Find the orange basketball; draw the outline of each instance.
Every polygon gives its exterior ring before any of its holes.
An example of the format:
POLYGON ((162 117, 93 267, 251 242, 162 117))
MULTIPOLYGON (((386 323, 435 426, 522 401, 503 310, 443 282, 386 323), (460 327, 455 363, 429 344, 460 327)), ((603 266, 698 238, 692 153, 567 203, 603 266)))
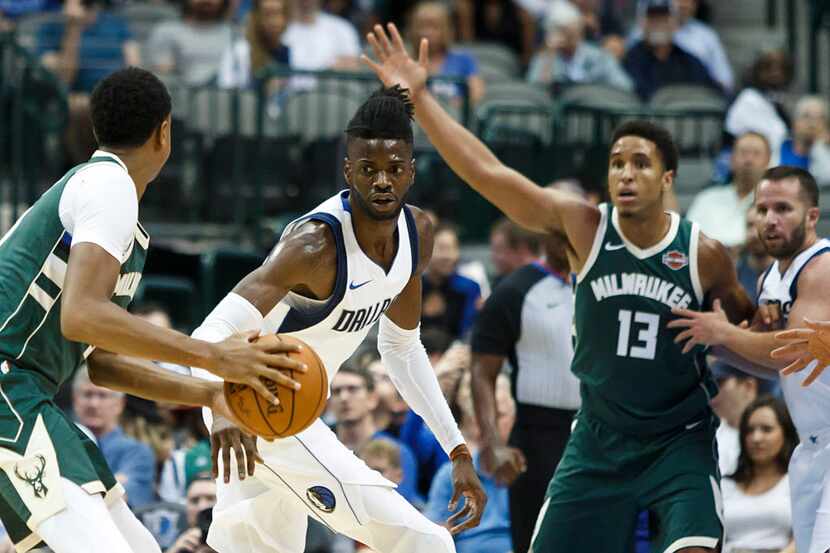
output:
POLYGON ((230 409, 240 420, 259 436, 270 439, 288 437, 298 433, 310 426, 321 414, 326 404, 328 381, 325 367, 315 351, 305 343, 298 339, 290 336, 278 335, 278 339, 303 346, 301 351, 289 354, 291 358, 306 364, 308 368, 307 373, 291 370, 283 370, 285 374, 301 384, 301 389, 297 391, 278 385, 270 379, 262 378, 266 386, 278 397, 280 404, 275 406, 247 385, 227 382, 224 385, 224 394, 230 409))

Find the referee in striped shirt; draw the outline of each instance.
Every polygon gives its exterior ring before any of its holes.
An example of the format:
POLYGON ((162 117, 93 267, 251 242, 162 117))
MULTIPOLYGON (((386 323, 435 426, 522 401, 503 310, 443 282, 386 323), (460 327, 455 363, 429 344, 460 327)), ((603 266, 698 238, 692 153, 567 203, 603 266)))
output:
POLYGON ((472 389, 477 419, 481 432, 481 467, 501 485, 509 486, 513 550, 520 553, 528 550, 536 519, 543 502, 545 492, 569 437, 572 419, 580 404, 578 379, 569 371, 573 352, 571 338, 573 299, 564 240, 556 236, 542 237, 546 261, 530 263, 513 272, 499 283, 480 311, 472 334, 472 389), (516 420, 507 444, 501 442, 496 426, 495 383, 506 359, 510 364, 513 395, 517 404, 516 420))

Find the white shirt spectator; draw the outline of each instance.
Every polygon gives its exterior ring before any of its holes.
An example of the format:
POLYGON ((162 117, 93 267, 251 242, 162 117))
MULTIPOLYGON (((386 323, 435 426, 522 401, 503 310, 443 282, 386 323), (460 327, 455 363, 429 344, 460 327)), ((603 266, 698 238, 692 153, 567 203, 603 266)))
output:
POLYGON ((231 26, 225 22, 210 24, 197 24, 180 21, 161 22, 153 31, 147 42, 148 61, 151 68, 170 68, 172 74, 179 76, 189 85, 203 85, 215 78, 219 68, 219 63, 225 50, 232 44, 233 34, 231 26))
POLYGON ((758 90, 754 88, 747 88, 741 92, 727 112, 725 124, 725 131, 736 137, 750 131, 756 132, 765 136, 773 153, 770 166, 774 166, 778 164, 779 153, 781 149, 781 145, 788 135, 787 125, 778 113, 773 103, 758 90))
POLYGON ((282 42, 291 49, 290 64, 293 68, 309 70, 321 70, 329 68, 335 65, 339 58, 357 58, 360 54, 360 45, 358 35, 354 27, 346 19, 321 12, 315 15, 313 24, 295 21, 288 26, 282 38, 282 42))
POLYGON ((739 198, 734 185, 710 187, 700 192, 695 198, 687 213, 686 218, 698 224, 703 232, 709 237, 719 241, 729 247, 743 244, 746 237, 746 215, 753 202, 753 195, 749 194, 743 198, 739 198))
POLYGON ((762 550, 779 551, 788 545, 792 538, 792 522, 790 502, 790 492, 788 478, 785 474, 771 490, 759 495, 749 495, 743 492, 731 478, 723 478, 722 483, 725 540, 723 553, 729 553, 742 550, 762 550))
POLYGON ((729 476, 733 474, 737 468, 737 464, 740 453, 740 437, 739 430, 726 423, 723 419, 716 432, 716 438, 718 449, 720 475, 729 476))

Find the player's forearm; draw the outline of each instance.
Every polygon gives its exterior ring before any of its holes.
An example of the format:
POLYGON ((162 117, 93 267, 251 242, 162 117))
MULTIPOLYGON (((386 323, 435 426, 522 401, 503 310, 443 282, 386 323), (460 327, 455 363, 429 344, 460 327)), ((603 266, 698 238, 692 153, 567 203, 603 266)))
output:
POLYGON ((465 128, 449 116, 431 94, 425 91, 416 97, 416 118, 437 150, 453 171, 471 187, 520 225, 532 230, 545 231, 544 218, 540 212, 540 206, 531 188, 539 188, 499 161, 487 146, 465 128))
POLYGON ((102 349, 124 355, 188 366, 196 366, 211 370, 218 368, 221 364, 218 351, 212 344, 201 340, 196 340, 176 331, 160 327, 147 322, 133 315, 110 301, 98 300, 87 300, 72 305, 70 309, 63 306, 61 317, 61 326, 63 334, 69 340, 86 343, 102 349))
POLYGON ((495 393, 498 369, 494 372, 488 362, 481 359, 478 355, 474 355, 471 370, 471 388, 475 414, 480 431, 480 438, 482 447, 502 444, 496 425, 496 402, 495 393))
POLYGON ((221 388, 222 384, 182 375, 164 369, 149 361, 124 356, 97 349, 88 359, 91 380, 98 385, 153 401, 198 406, 210 406, 214 396, 221 388))
POLYGON ((724 347, 751 363, 774 370, 779 370, 789 363, 778 360, 773 360, 769 354, 780 345, 775 338, 775 332, 754 332, 730 324, 723 334, 721 341, 724 347))
POLYGON ((778 371, 774 369, 755 363, 746 359, 732 351, 722 346, 713 346, 709 352, 723 362, 755 377, 768 380, 774 380, 778 378, 778 371))
POLYGON ((68 85, 74 83, 79 67, 79 52, 82 29, 78 24, 70 23, 67 27, 63 36, 61 45, 61 49, 58 57, 59 63, 56 71, 61 80, 68 85))

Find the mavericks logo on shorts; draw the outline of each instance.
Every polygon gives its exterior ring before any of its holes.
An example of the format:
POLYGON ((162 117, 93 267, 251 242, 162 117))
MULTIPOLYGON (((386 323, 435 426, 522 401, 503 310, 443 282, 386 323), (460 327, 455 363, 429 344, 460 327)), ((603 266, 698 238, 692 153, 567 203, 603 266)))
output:
POLYGON ((35 456, 34 460, 27 463, 29 466, 22 473, 20 469, 20 463, 15 465, 14 472, 17 478, 27 483, 33 487, 35 498, 44 498, 48 493, 48 489, 43 481, 43 475, 46 464, 46 460, 43 455, 39 454, 35 456))
POLYGON ((336 500, 332 491, 323 486, 313 486, 307 490, 307 496, 311 503, 319 510, 325 513, 331 513, 334 511, 336 504, 336 500))

